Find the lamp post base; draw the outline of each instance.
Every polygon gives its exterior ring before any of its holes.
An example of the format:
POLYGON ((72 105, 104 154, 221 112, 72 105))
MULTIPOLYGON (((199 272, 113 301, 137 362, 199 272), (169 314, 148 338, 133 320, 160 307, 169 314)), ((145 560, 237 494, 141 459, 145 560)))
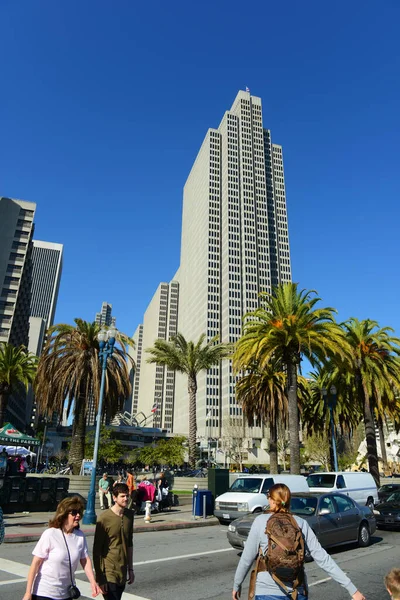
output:
POLYGON ((91 493, 89 493, 88 500, 85 512, 82 519, 82 523, 85 525, 91 525, 96 524, 97 520, 97 517, 95 511, 95 499, 91 493))

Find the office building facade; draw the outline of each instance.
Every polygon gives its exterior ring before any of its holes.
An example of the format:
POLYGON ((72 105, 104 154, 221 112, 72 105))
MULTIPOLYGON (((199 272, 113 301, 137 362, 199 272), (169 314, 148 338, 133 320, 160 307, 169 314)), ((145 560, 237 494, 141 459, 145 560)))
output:
POLYGON ((115 326, 116 324, 116 318, 112 316, 112 305, 106 302, 102 302, 102 307, 100 312, 96 313, 95 322, 99 325, 108 327, 112 325, 115 326))
POLYGON ((43 319, 47 328, 53 325, 62 271, 63 248, 62 244, 33 240, 32 257, 32 281, 31 290, 30 317, 38 317, 43 319))

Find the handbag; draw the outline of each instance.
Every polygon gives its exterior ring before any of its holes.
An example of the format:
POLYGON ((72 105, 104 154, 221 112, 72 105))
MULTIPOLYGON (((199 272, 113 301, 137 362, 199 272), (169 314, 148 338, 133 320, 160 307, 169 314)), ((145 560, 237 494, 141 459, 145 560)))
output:
POLYGON ((258 572, 267 570, 265 564, 265 559, 260 546, 256 561, 255 567, 252 571, 250 577, 248 595, 248 600, 254 600, 255 595, 256 581, 258 572))
POLYGON ((64 539, 68 554, 69 565, 70 571, 71 584, 68 590, 71 599, 73 600, 77 600, 81 595, 79 588, 76 586, 73 580, 72 572, 72 568, 70 554, 68 546, 63 530, 61 529, 62 534, 64 539))

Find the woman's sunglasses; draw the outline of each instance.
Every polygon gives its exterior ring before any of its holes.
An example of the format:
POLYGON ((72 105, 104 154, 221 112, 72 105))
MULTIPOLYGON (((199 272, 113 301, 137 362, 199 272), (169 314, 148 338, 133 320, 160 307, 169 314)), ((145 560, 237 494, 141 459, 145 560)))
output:
POLYGON ((77 509, 73 509, 69 511, 69 515, 70 514, 73 516, 81 515, 81 511, 77 509))

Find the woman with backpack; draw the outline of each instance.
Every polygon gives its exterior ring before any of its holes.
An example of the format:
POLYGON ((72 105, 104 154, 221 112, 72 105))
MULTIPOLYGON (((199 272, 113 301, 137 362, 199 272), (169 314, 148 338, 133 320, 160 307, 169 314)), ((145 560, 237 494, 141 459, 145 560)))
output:
POLYGON ((319 567, 326 571, 332 578, 348 591, 353 600, 365 600, 364 595, 359 591, 326 551, 322 547, 306 520, 290 513, 291 492, 285 484, 276 484, 270 488, 268 495, 270 511, 261 515, 254 520, 235 574, 232 598, 236 600, 240 598, 241 586, 255 559, 256 567, 251 574, 249 592, 249 600, 279 600, 291 598, 293 600, 306 600, 308 596, 307 584, 304 567, 305 546, 319 567))

